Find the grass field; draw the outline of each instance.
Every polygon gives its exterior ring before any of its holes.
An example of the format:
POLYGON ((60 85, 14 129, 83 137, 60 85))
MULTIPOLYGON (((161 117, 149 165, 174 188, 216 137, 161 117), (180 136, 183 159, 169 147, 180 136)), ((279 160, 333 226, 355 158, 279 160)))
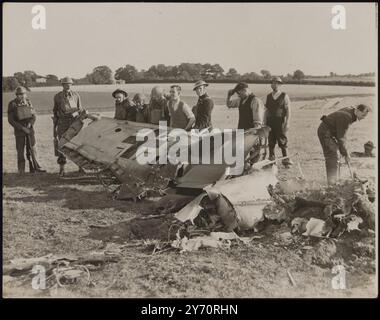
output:
MULTIPOLYGON (((48 290, 37 291, 32 289, 29 282, 17 287, 4 286, 4 295, 9 296, 116 297, 367 297, 376 295, 376 277, 373 267, 364 266, 348 271, 346 290, 332 290, 331 285, 331 270, 306 263, 296 254, 263 239, 254 240, 250 245, 228 249, 203 249, 198 252, 180 254, 175 252, 169 252, 153 255, 137 245, 128 247, 121 262, 108 264, 100 271, 91 273, 95 287, 71 286, 53 292, 48 290), (287 269, 291 272, 297 285, 292 287, 287 277, 287 269)), ((137 203, 113 200, 92 177, 60 179, 57 175, 58 168, 53 151, 52 126, 50 115, 40 113, 35 126, 40 164, 49 171, 45 174, 20 176, 16 174, 16 160, 15 143, 11 128, 3 116, 3 262, 20 257, 38 257, 49 253, 58 254, 80 254, 104 248, 105 243, 88 238, 89 224, 114 224, 149 211, 153 200, 146 200, 137 203)), ((294 88, 294 97, 337 96, 347 96, 333 100, 301 100, 294 103, 289 138, 289 154, 299 154, 294 160, 299 161, 307 179, 324 183, 325 175, 323 158, 316 132, 321 114, 333 111, 339 106, 368 103, 374 106, 374 111, 366 120, 354 124, 349 132, 348 143, 351 151, 362 151, 364 142, 371 140, 377 145, 377 110, 374 96, 355 97, 351 94, 373 94, 373 88, 345 88, 340 92, 336 86, 323 92, 319 86, 296 96, 300 88, 294 88), (340 100, 341 105, 333 105, 340 100)), ((213 114, 213 125, 222 128, 237 126, 237 110, 230 110, 222 105, 217 105, 213 114)), ((374 181, 377 174, 376 158, 353 158, 353 166, 358 173, 374 181)), ((300 175, 295 165, 290 171, 279 167, 279 179, 300 175)), ((103 93, 89 93, 88 99, 95 99, 95 95, 103 96, 112 106, 112 100, 108 94, 114 89, 109 88, 103 93)), ((41 100, 48 104, 53 93, 34 92, 41 100)), ((68 170, 73 171, 78 168, 70 163, 68 170)), ((346 167, 342 173, 347 179, 349 174, 346 167)), ((268 88, 264 86, 260 94, 264 95, 268 88)), ((291 93, 291 86, 283 89, 291 93)), ((184 91, 190 96, 190 87, 184 91)), ((219 100, 224 96, 220 91, 219 100)), ((106 116, 113 112, 105 112, 106 116)))
MULTIPOLYGON (((92 85, 74 86, 73 89, 79 92, 83 104, 88 110, 97 111, 111 110, 114 106, 114 102, 111 93, 117 88, 122 88, 129 93, 130 98, 137 92, 144 93, 148 99, 151 90, 154 84, 126 84, 124 85, 92 85)), ((328 86, 322 85, 284 85, 283 90, 288 93, 293 101, 302 100, 310 100, 318 98, 333 97, 356 96, 367 96, 374 95, 377 90, 373 87, 328 86)), ((40 114, 52 113, 54 95, 58 92, 62 90, 61 87, 38 87, 33 89, 28 94, 36 110, 40 114)), ((208 92, 218 106, 225 103, 226 95, 228 90, 235 86, 232 84, 211 84, 208 88, 208 92)), ((181 84, 183 100, 191 106, 195 105, 197 98, 194 91, 192 91, 193 85, 189 83, 181 84)), ((264 99, 271 90, 269 85, 265 84, 251 84, 250 87, 257 96, 264 99)), ((14 98, 14 94, 7 92, 3 94, 3 114, 5 114, 10 100, 14 98)), ((168 93, 170 84, 162 84, 162 86, 168 93)))

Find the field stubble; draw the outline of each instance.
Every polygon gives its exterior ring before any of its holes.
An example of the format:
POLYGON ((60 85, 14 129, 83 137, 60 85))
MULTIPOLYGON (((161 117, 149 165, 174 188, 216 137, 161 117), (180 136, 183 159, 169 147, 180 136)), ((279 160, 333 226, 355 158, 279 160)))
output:
MULTIPOLYGON (((294 253, 262 241, 254 241, 248 246, 240 246, 229 250, 215 249, 206 249, 198 252, 181 254, 170 252, 154 255, 138 246, 131 246, 125 253, 121 262, 106 265, 102 271, 91 273, 96 287, 73 286, 58 289, 55 293, 49 291, 37 292, 28 284, 21 288, 4 287, 4 295, 9 296, 117 297, 353 297, 375 296, 375 275, 366 273, 359 269, 347 275, 347 290, 331 290, 331 270, 307 264, 294 253), (287 276, 288 269, 298 285, 292 286, 287 276)), ((144 213, 149 213, 151 202, 147 200, 137 203, 113 200, 91 175, 82 179, 60 179, 57 175, 58 167, 53 152, 52 123, 50 115, 39 115, 36 124, 38 156, 40 163, 48 172, 44 174, 19 177, 16 173, 16 153, 12 131, 3 117, 3 238, 4 262, 20 257, 38 257, 49 253, 58 254, 79 254, 104 248, 105 242, 86 238, 91 224, 114 224, 144 213)), ((323 182, 325 175, 322 153, 316 133, 320 117, 324 111, 314 106, 316 101, 294 102, 289 140, 289 154, 299 154, 294 160, 300 161, 306 179, 323 182)), ((368 119, 353 125, 348 135, 348 144, 352 151, 362 151, 364 142, 371 140, 376 143, 376 114, 372 114, 368 119)), ((237 126, 237 110, 229 110, 222 106, 216 106, 214 113, 214 125, 221 128, 237 126)), ((353 159, 353 167, 362 175, 375 179, 376 172, 375 159, 353 159)), ((279 179, 300 175, 295 165, 290 171, 280 167, 279 179)), ((352 103, 373 102, 373 97, 352 98, 352 103)), ((69 163, 68 171, 77 170, 75 165, 69 163)), ((112 111, 104 114, 112 117, 112 111)), ((348 170, 342 173, 348 178, 348 170)))

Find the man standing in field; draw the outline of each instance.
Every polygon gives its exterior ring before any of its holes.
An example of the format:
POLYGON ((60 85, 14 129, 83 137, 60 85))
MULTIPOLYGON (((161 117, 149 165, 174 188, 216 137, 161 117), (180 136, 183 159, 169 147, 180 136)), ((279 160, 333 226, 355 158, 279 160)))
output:
POLYGON ((36 159, 36 143, 34 130, 33 126, 36 120, 35 111, 30 101, 27 97, 25 88, 20 86, 16 88, 15 95, 16 93, 16 98, 9 102, 8 109, 8 121, 13 128, 16 142, 18 173, 23 174, 25 173, 25 162, 24 151, 26 148, 26 152, 30 165, 30 172, 45 172, 39 165, 36 159))
POLYGON ((201 80, 196 82, 193 89, 199 97, 198 100, 197 105, 193 107, 193 112, 195 115, 196 120, 195 121, 194 129, 197 129, 201 130, 207 128, 212 128, 211 114, 214 106, 214 102, 212 100, 208 95, 205 88, 209 85, 204 81, 201 80))
MULTIPOLYGON (((274 77, 271 82, 271 87, 273 91, 267 95, 265 106, 266 107, 265 114, 265 122, 271 129, 268 139, 269 151, 269 160, 275 160, 275 146, 277 142, 281 150, 283 158, 287 156, 287 144, 288 142, 287 133, 289 129, 290 117, 290 100, 288 95, 280 90, 280 88, 283 82, 280 77, 274 77)), ((289 167, 294 163, 288 158, 282 160, 282 162, 285 167, 289 167)))
POLYGON ((321 123, 317 132, 324 154, 327 177, 327 181, 329 185, 336 183, 337 179, 338 163, 338 149, 348 165, 350 161, 350 157, 346 147, 346 134, 349 127, 353 122, 361 120, 365 118, 370 110, 368 106, 361 104, 355 107, 351 107, 343 108, 326 116, 325 115, 321 117, 321 123))
POLYGON ((159 121, 166 121, 168 126, 170 124, 170 120, 169 111, 167 105, 169 98, 165 96, 164 91, 161 86, 154 86, 151 92, 151 97, 148 108, 147 113, 147 122, 153 124, 159 124, 159 121))
POLYGON ((242 129, 246 130, 252 128, 257 128, 261 127, 264 123, 264 107, 263 102, 250 91, 246 83, 241 82, 236 85, 234 89, 229 90, 226 102, 227 108, 239 108, 239 112, 238 129, 242 129), (239 99, 232 100, 230 99, 236 93, 239 99))
POLYGON ((114 119, 121 120, 137 121, 136 120, 136 109, 133 105, 128 98, 128 94, 124 90, 118 89, 116 89, 112 94, 112 95, 115 100, 115 112, 114 119))
POLYGON ((183 129, 187 131, 191 130, 195 121, 195 116, 190 108, 185 102, 180 99, 181 89, 180 85, 172 85, 170 88, 170 99, 168 102, 168 107, 170 118, 170 127, 175 128, 179 128, 183 129))
POLYGON ((133 102, 136 109, 136 122, 145 123, 147 122, 148 116, 148 106, 145 102, 145 98, 143 94, 139 93, 136 93, 133 98, 133 102))
MULTIPOLYGON (((60 139, 74 121, 79 114, 86 111, 82 106, 80 97, 78 93, 71 90, 73 82, 72 78, 66 77, 61 80, 63 90, 54 96, 53 121, 54 127, 54 131, 53 135, 55 140, 60 139)), ((60 168, 59 172, 60 176, 64 176, 65 172, 64 168, 66 163, 66 158, 64 154, 58 151, 58 156, 57 163, 59 164, 60 168)), ((79 167, 79 173, 84 173, 83 169, 79 167)))

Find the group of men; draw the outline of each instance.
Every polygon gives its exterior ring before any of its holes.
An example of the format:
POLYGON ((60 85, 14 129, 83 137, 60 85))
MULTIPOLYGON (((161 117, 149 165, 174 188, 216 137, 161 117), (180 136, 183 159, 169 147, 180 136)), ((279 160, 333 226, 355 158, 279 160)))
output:
MULTIPOLYGON (((193 89, 198 97, 197 103, 192 109, 181 98, 182 87, 177 84, 171 86, 167 95, 161 86, 156 86, 152 89, 149 103, 146 103, 144 96, 138 93, 131 99, 126 91, 118 89, 111 94, 115 100, 115 119, 155 124, 164 121, 172 128, 179 128, 189 131, 193 129, 203 130, 212 129, 212 114, 214 103, 207 93, 208 83, 200 79, 194 85, 193 89)), ((265 103, 251 92, 247 84, 242 82, 238 83, 234 88, 228 91, 226 102, 227 108, 238 108, 239 114, 237 128, 245 130, 252 128, 259 128, 265 125, 270 127, 268 142, 270 160, 275 160, 275 147, 277 143, 282 153, 282 162, 287 169, 293 164, 287 153, 288 141, 287 135, 290 122, 290 98, 286 93, 281 91, 282 79, 278 77, 274 77, 271 82, 272 91, 267 95, 265 103), (237 99, 231 99, 235 94, 237 99)), ((337 181, 338 160, 338 151, 349 162, 349 157, 346 147, 346 133, 349 126, 354 122, 365 118, 370 110, 368 106, 362 104, 355 107, 344 108, 321 118, 322 121, 318 129, 318 136, 324 153, 328 184, 333 184, 337 181)), ((9 102, 8 111, 8 121, 14 127, 19 173, 25 173, 25 163, 24 152, 26 148, 29 163, 32 159, 31 172, 43 172, 36 159, 35 139, 33 126, 36 119, 35 111, 30 101, 27 97, 25 88, 18 87, 15 93, 17 98, 9 102)), ((55 141, 59 140, 79 114, 85 112, 79 94, 71 89, 73 82, 72 78, 66 77, 61 80, 63 90, 54 96, 53 120, 54 126, 53 134, 55 141)), ((61 152, 57 152, 60 176, 65 176, 66 157, 61 152)), ((83 173, 83 168, 78 170, 83 173)))
POLYGON ((152 89, 149 103, 146 103, 143 95, 139 93, 135 94, 133 99, 129 99, 127 92, 120 89, 115 90, 112 95, 115 99, 115 114, 114 118, 120 120, 126 120, 146 123, 157 124, 161 121, 165 121, 169 127, 176 128, 180 128, 188 131, 192 129, 212 129, 211 116, 214 104, 206 92, 207 83, 201 80, 196 83, 193 89, 199 97, 196 105, 191 109, 185 101, 181 100, 181 93, 182 89, 180 85, 172 85, 168 94, 166 94, 161 86, 156 86, 152 89))

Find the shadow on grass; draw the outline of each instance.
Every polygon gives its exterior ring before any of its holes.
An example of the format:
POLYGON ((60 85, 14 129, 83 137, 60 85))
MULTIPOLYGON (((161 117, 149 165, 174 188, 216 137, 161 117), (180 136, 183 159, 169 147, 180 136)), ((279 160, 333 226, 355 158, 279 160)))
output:
POLYGON ((61 202, 57 206, 74 210, 78 210, 97 209, 101 210, 112 209, 132 213, 140 214, 150 210, 150 201, 143 201, 136 203, 132 201, 128 201, 114 200, 111 194, 102 187, 96 177, 92 175, 76 176, 61 178, 56 174, 49 173, 29 174, 21 175, 14 173, 3 173, 3 188, 15 188, 16 190, 9 189, 2 193, 5 200, 20 202, 39 203, 49 203, 57 201, 61 202), (38 195, 20 196, 19 190, 23 188, 31 188, 39 193, 38 195))

